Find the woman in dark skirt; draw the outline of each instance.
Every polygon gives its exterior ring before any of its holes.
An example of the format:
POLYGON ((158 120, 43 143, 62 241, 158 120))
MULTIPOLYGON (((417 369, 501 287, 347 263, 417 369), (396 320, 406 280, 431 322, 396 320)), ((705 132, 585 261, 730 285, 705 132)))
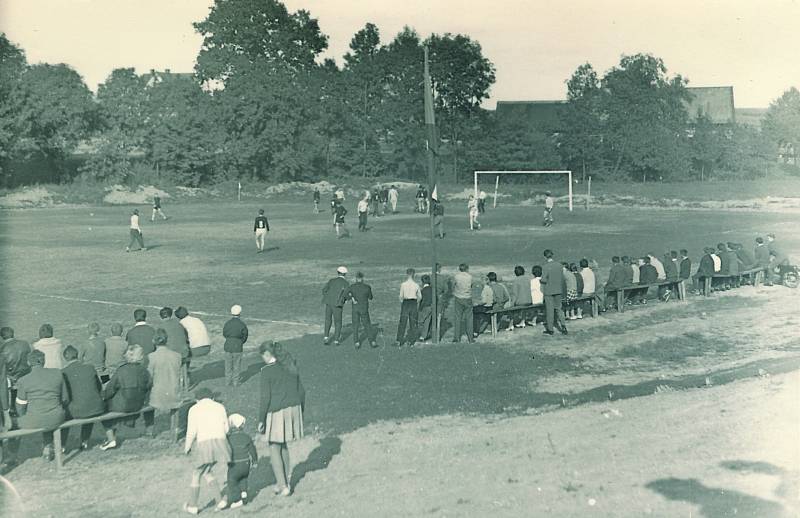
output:
POLYGON ((261 392, 258 431, 263 434, 269 445, 271 462, 276 481, 275 493, 284 496, 290 495, 291 468, 287 443, 303 437, 303 412, 305 401, 305 393, 295 361, 289 353, 277 342, 265 342, 260 345, 259 351, 265 363, 260 373, 260 387, 261 392))

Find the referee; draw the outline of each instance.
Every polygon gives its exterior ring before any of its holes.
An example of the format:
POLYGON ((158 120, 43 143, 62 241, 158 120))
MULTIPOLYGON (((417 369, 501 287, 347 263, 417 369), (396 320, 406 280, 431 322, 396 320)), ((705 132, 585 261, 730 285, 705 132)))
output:
POLYGON ((260 209, 254 223, 254 230, 257 249, 257 253, 262 253, 264 250, 264 245, 266 233, 270 230, 267 218, 264 214, 264 210, 260 209))
POLYGON ((418 337, 418 301, 422 298, 420 286, 415 282, 415 271, 412 267, 406 270, 407 278, 400 286, 399 298, 401 302, 401 311, 395 346, 400 347, 405 343, 410 346, 415 343, 418 337), (408 332, 406 335, 406 327, 408 327, 408 332))

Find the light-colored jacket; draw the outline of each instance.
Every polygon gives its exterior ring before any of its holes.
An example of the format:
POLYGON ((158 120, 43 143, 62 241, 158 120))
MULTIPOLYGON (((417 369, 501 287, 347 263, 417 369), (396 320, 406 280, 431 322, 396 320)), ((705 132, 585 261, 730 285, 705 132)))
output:
POLYGON ((147 368, 152 380, 152 386, 150 396, 150 405, 159 410, 165 411, 180 407, 181 400, 180 391, 181 355, 164 346, 158 346, 156 351, 148 355, 148 364, 147 368))
POLYGON ((543 291, 542 293, 540 278, 538 277, 532 277, 530 283, 530 288, 531 294, 532 304, 542 304, 544 299, 543 298, 543 291))
POLYGON ((188 336, 190 348, 200 347, 210 345, 211 340, 205 325, 199 318, 188 315, 180 320, 180 324, 185 328, 188 336))
POLYGON ((33 349, 41 351, 45 356, 44 368, 63 369, 63 359, 62 355, 63 351, 62 343, 59 338, 50 337, 48 338, 42 338, 33 344, 33 349))
POLYGON ((217 439, 226 440, 229 429, 227 414, 224 405, 207 398, 200 400, 190 408, 188 415, 187 429, 185 443, 185 452, 190 451, 195 440, 199 443, 210 440, 217 439))

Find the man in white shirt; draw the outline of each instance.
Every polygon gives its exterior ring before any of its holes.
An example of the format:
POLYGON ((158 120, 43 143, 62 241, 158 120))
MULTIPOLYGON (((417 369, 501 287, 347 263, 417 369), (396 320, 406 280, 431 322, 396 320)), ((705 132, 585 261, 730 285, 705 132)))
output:
POLYGON ((179 321, 186 331, 189 340, 190 358, 198 357, 207 355, 210 351, 210 337, 206 326, 203 321, 196 317, 189 315, 187 308, 181 306, 176 309, 175 314, 179 321))
POLYGON ((412 267, 406 270, 407 278, 400 286, 399 299, 401 302, 401 311, 395 345, 399 347, 406 343, 411 346, 415 343, 418 337, 418 302, 422 298, 420 286, 415 281, 415 271, 412 267), (408 332, 406 335, 406 329, 408 323, 408 332))
POLYGON ((370 196, 368 192, 366 192, 363 198, 358 202, 357 209, 359 221, 358 230, 362 232, 367 232, 367 222, 369 207, 370 196))
POLYGON ((554 200, 552 196, 550 191, 546 191, 545 205, 544 214, 544 226, 547 227, 551 226, 553 222, 553 217, 552 212, 554 208, 554 200))
POLYGON ((397 212, 396 207, 397 207, 398 197, 399 193, 394 185, 392 185, 389 191, 388 198, 391 205, 393 214, 397 212))
POLYGON ((473 337, 477 337, 488 325, 489 319, 485 314, 492 309, 495 301, 494 292, 490 284, 491 279, 487 276, 485 283, 481 291, 480 298, 480 304, 473 306, 473 337))
POLYGON ((454 322, 454 334, 453 343, 459 343, 462 331, 467 335, 468 342, 471 343, 475 340, 472 334, 474 325, 473 320, 472 297, 472 291, 473 279, 467 264, 461 263, 458 268, 459 272, 454 275, 453 280, 454 322))
POLYGON ((657 279, 660 281, 666 280, 666 273, 665 268, 663 264, 657 257, 651 253, 647 255, 650 257, 650 264, 655 267, 658 275, 657 279))
POLYGON ((478 209, 480 214, 486 213, 485 212, 485 204, 487 196, 486 192, 481 190, 479 193, 478 200, 478 209))
POLYGON ((143 238, 139 222, 139 213, 138 209, 134 209, 130 218, 130 242, 126 248, 126 252, 131 252, 131 247, 134 243, 138 243, 139 247, 133 251, 139 250, 146 251, 146 247, 144 245, 143 238))
POLYGON ((63 365, 63 356, 62 358, 63 349, 62 342, 57 338, 53 338, 53 327, 49 324, 45 323, 40 326, 39 333, 39 340, 32 344, 33 350, 40 350, 45 356, 44 368, 61 369, 63 365))

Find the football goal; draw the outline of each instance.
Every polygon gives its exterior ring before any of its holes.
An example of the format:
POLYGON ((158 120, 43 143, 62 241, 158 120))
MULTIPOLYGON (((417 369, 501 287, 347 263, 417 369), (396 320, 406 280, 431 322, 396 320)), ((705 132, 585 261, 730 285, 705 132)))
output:
POLYGON ((494 206, 496 207, 500 176, 511 175, 561 175, 566 177, 567 185, 569 211, 573 211, 573 194, 572 171, 566 170, 542 170, 538 171, 474 171, 474 195, 477 200, 479 193, 479 178, 494 177, 494 206))

